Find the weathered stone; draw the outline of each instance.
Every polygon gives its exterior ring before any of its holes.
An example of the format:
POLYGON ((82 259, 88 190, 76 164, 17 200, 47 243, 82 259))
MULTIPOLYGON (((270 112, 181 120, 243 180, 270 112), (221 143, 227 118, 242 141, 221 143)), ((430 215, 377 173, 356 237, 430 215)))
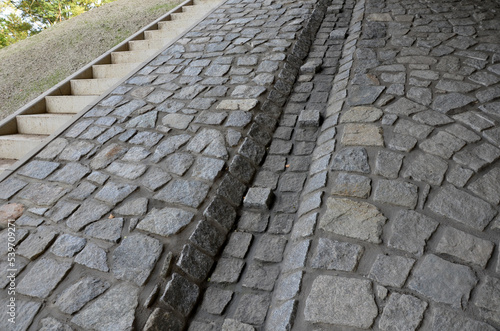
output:
POLYGON ((273 330, 289 330, 292 328, 295 317, 298 302, 295 300, 290 300, 275 308, 270 314, 267 320, 267 327, 273 330))
POLYGON ((112 205, 115 205, 122 201, 139 187, 135 185, 123 184, 112 182, 108 182, 95 196, 96 199, 106 202, 112 205))
POLYGON ((451 80, 441 80, 437 83, 436 88, 444 91, 451 92, 467 93, 472 91, 480 87, 479 85, 465 82, 461 81, 451 80))
POLYGON ((381 240, 382 227, 385 223, 386 219, 376 207, 370 204, 363 202, 358 202, 347 199, 341 199, 330 197, 327 201, 327 210, 320 220, 319 227, 325 231, 336 233, 341 235, 380 244, 381 240))
POLYGON ((42 298, 47 298, 72 267, 72 262, 59 262, 53 259, 48 258, 44 258, 37 261, 29 271, 24 276, 16 288, 17 292, 28 296, 42 298))
POLYGON ((198 281, 204 280, 207 276, 212 266, 213 261, 210 257, 194 247, 189 244, 184 245, 184 246, 178 261, 176 265, 186 273, 198 281))
POLYGON ((388 246, 394 248, 400 249, 419 256, 423 254, 425 245, 427 240, 437 228, 438 223, 431 219, 417 212, 409 210, 402 210, 397 213, 392 227, 392 234, 389 239, 388 246))
POLYGON ((417 142, 417 139, 411 136, 402 134, 394 134, 391 140, 389 141, 388 146, 391 149, 398 151, 405 152, 409 152, 413 149, 417 142))
POLYGON ((86 199, 82 204, 72 215, 66 222, 66 225, 72 229, 77 231, 81 229, 87 225, 99 219, 104 215, 112 209, 104 204, 92 199, 86 199))
POLYGON ((153 191, 157 190, 159 188, 171 180, 172 177, 166 172, 163 170, 159 168, 153 167, 151 167, 147 174, 142 178, 141 183, 143 185, 147 188, 153 191))
POLYGON ((265 234, 260 238, 254 258, 261 261, 266 262, 281 262, 286 244, 287 240, 282 236, 278 236, 265 234))
POLYGON ((65 324, 64 324, 57 320, 51 317, 46 317, 40 321, 41 329, 40 327, 39 331, 73 331, 73 329, 69 326, 65 324))
POLYGON ((113 210, 115 212, 122 215, 133 216, 142 216, 147 211, 148 199, 146 198, 138 198, 127 202, 117 209, 113 210))
POLYGON ((334 181, 333 184, 331 193, 335 195, 348 196, 366 198, 369 196, 371 189, 371 179, 367 177, 358 175, 340 172, 334 181))
POLYGON ((222 290, 215 287, 209 287, 205 292, 205 294, 201 308, 211 314, 219 315, 222 314, 227 305, 232 298, 234 292, 227 290, 222 290))
POLYGON ((86 266, 90 268, 106 272, 110 270, 109 269, 107 263, 107 256, 105 250, 93 243, 88 243, 84 249, 75 257, 75 263, 81 264, 86 266))
POLYGON ((355 270, 358 262, 361 257, 363 250, 362 246, 345 242, 340 242, 324 238, 320 238, 318 244, 318 245, 312 258, 311 265, 314 268, 332 270, 351 271, 355 270))
POLYGON ((237 258, 244 258, 248 250, 253 237, 252 234, 241 232, 233 232, 230 237, 229 240, 224 249, 223 255, 231 256, 237 258))
POLYGON ((500 168, 494 168, 474 182, 468 185, 468 189, 480 197, 490 202, 494 205, 498 205, 500 202, 500 190, 497 189, 500 187, 500 168))
POLYGON ((385 108, 385 112, 391 114, 402 115, 406 116, 426 110, 427 108, 424 106, 407 99, 403 97, 404 98, 400 98, 395 102, 389 106, 385 108))
POLYGON ((51 252, 56 255, 62 257, 71 257, 83 249, 86 243, 86 239, 84 238, 73 236, 69 234, 60 235, 51 248, 51 252))
POLYGON ((166 187, 159 191, 153 198, 164 201, 170 203, 176 203, 196 208, 202 203, 208 193, 209 187, 207 184, 197 181, 189 180, 177 179, 168 183, 166 187))
POLYGON ((394 180, 388 180, 380 179, 377 183, 374 192, 373 197, 374 201, 396 205, 413 209, 416 205, 418 200, 418 187, 411 183, 394 180))
POLYGON ((414 137, 418 139, 424 139, 433 131, 432 127, 422 124, 418 124, 414 122, 402 119, 400 119, 394 128, 394 132, 400 134, 409 135, 414 137))
MULTIPOLYGON (((10 321, 10 318, 6 318, 10 315, 5 314, 4 318, 0 319, 0 327, 2 330, 17 331, 23 331, 28 329, 36 315, 42 306, 41 302, 28 301, 21 299, 16 299, 15 303, 16 305, 16 312, 23 312, 14 318, 15 324, 10 321)), ((60 330, 63 331, 69 331, 67 330, 60 330)), ((7 305, 7 301, 5 304, 7 305)))
POLYGON ((66 139, 62 138, 56 138, 43 149, 37 156, 38 158, 47 159, 53 159, 68 145, 68 141, 66 139))
POLYGON ((463 303, 468 301, 470 292, 477 282, 477 280, 472 270, 465 266, 452 263, 444 260, 432 254, 424 257, 420 264, 415 268, 408 284, 409 288, 437 302, 449 304, 456 308, 462 307, 463 303))
POLYGON ((25 187, 18 195, 18 198, 23 199, 29 200, 34 204, 40 206, 51 206, 69 191, 67 189, 56 184, 46 183, 43 182, 39 183, 34 182, 25 187))
POLYGON ((211 276, 211 282, 218 283, 229 284, 236 283, 240 276, 242 270, 245 264, 244 260, 233 258, 221 258, 218 262, 216 267, 211 276))
MULTIPOLYGON (((14 203, 7 203, 9 204, 5 204, 0 207, 0 226, 4 228, 8 226, 8 223, 13 221, 17 219, 22 215, 24 211, 24 207, 22 204, 14 203)), ((19 225, 19 222, 15 223, 19 225)))
POLYGON ((60 153, 59 158, 60 160, 71 161, 79 161, 83 156, 88 154, 95 146, 94 142, 78 140, 73 142, 64 148, 64 150, 60 153))
POLYGON ((444 175, 448 167, 448 164, 440 158, 429 154, 421 153, 411 162, 409 166, 403 174, 403 177, 409 177, 415 180, 420 181, 424 181, 432 185, 440 185, 444 179, 444 175))
POLYGON ((386 150, 382 150, 378 152, 376 161, 375 174, 383 176, 387 178, 397 178, 402 165, 402 160, 403 162, 404 155, 386 150))
POLYGON ((325 323, 342 325, 361 328, 369 328, 373 323, 375 318, 378 314, 378 309, 373 296, 371 283, 367 280, 322 275, 317 277, 313 282, 311 291, 307 297, 305 309, 304 313, 306 321, 314 323, 325 323))
POLYGON ((438 307, 433 309, 432 327, 431 331, 452 331, 459 330, 482 331, 493 331, 496 329, 484 323, 474 320, 467 317, 462 314, 449 310, 438 307))
POLYGON ((270 297, 266 294, 244 294, 241 298, 234 314, 234 318, 243 322, 256 325, 262 324, 265 320, 265 319, 270 302, 270 297))
POLYGON ((263 264, 259 262, 252 262, 248 267, 246 271, 245 276, 242 281, 242 285, 245 287, 255 289, 267 291, 272 291, 274 287, 275 283, 280 271, 278 265, 271 265, 263 264))
POLYGON ((10 177, 0 183, 0 199, 8 199, 27 185, 29 184, 27 183, 14 177, 10 177))
POLYGON ((397 330, 412 331, 417 329, 423 318, 423 314, 429 304, 413 296, 404 294, 392 293, 384 309, 378 326, 383 330, 397 330))
POLYGON ((155 265, 161 253, 163 247, 159 241, 153 238, 139 234, 127 236, 113 252, 113 260, 111 268, 113 273, 116 278, 135 282, 136 284, 140 286, 144 284, 155 265))
POLYGON ((244 111, 249 111, 253 109, 257 106, 258 102, 258 99, 225 99, 220 102, 217 106, 216 110, 228 110, 235 111, 239 110, 244 111))
POLYGON ((265 209, 269 208, 272 201, 273 196, 272 191, 268 188, 263 188, 253 187, 248 190, 243 202, 244 206, 248 208, 265 209))
POLYGON ((16 253, 29 259, 33 260, 44 252, 47 247, 52 243, 57 234, 53 229, 47 226, 40 226, 35 231, 30 234, 28 238, 23 241, 16 249, 16 253))
POLYGON ((21 168, 17 173, 24 176, 37 179, 43 179, 47 177, 59 167, 59 163, 55 162, 41 161, 31 161, 26 165, 21 168))
POLYGON ((484 201, 473 196, 463 191, 457 189, 452 186, 444 186, 428 205, 429 209, 438 214, 449 218, 478 230, 483 230, 489 223, 496 214, 497 212, 492 206, 484 201))
POLYGON ((141 164, 132 163, 128 163, 120 161, 115 161, 109 165, 106 169, 108 172, 117 176, 127 179, 132 180, 136 179, 141 176, 147 169, 147 165, 141 164))
POLYGON ((180 331, 184 330, 184 321, 177 316, 173 313, 169 311, 166 311, 160 308, 156 308, 153 312, 149 317, 144 327, 143 331, 158 331, 165 330, 176 331, 180 331))
POLYGON ((124 223, 123 218, 111 218, 98 221, 87 226, 84 231, 85 235, 99 239, 106 240, 112 242, 118 242, 121 237, 122 228, 124 223))
POLYGON ((401 288, 404 284, 415 261, 415 260, 399 256, 390 256, 379 254, 376 259, 370 271, 369 277, 373 279, 382 285, 387 286, 397 287, 401 288))
POLYGON ((216 159, 212 158, 200 157, 196 159, 193 167, 192 176, 201 179, 209 181, 213 181, 218 175, 222 169, 225 163, 223 160, 216 159))
POLYGON ((368 161, 368 157, 367 153, 365 149, 360 147, 354 147, 350 148, 345 148, 338 152, 335 156, 332 162, 332 170, 347 171, 351 171, 365 173, 370 173, 370 167, 368 161))
POLYGON ((474 304, 479 307, 480 313, 483 317, 488 319, 496 323, 500 323, 500 303, 498 299, 500 292, 500 281, 498 278, 494 278, 486 276, 484 283, 479 286, 474 304))
POLYGON ((348 102, 350 106, 367 105, 373 104, 386 87, 382 86, 377 86, 357 85, 353 85, 349 91, 349 95, 348 102))
POLYGON ((491 256, 493 251, 494 245, 492 242, 478 238, 472 235, 447 226, 444 232, 438 243, 436 250, 437 253, 446 254, 456 257, 464 262, 475 264, 485 268, 487 263, 491 256))
POLYGON ((374 146, 384 146, 383 131, 381 127, 371 124, 345 124, 342 140, 343 145, 351 145, 374 146))
POLYGON ((226 318, 222 326, 222 331, 255 331, 255 328, 249 324, 243 323, 233 319, 226 318))
POLYGON ((360 123, 369 122, 374 122, 378 120, 382 117, 383 113, 380 109, 370 106, 359 106, 357 107, 353 107, 348 109, 340 118, 340 123, 353 123, 362 122, 360 123))
POLYGON ((445 114, 449 114, 454 112, 454 110, 465 106, 477 100, 473 97, 472 97, 459 93, 448 93, 446 94, 437 96, 431 106, 435 110, 445 114))
POLYGON ((93 329, 101 331, 113 329, 114 330, 127 330, 132 328, 135 318, 135 310, 138 304, 139 288, 128 283, 119 283, 88 305, 71 319, 71 322, 83 328, 89 329, 93 329))
POLYGON ((77 282, 65 289, 57 299, 55 303, 61 311, 68 314, 72 314, 78 311, 88 302, 98 296, 110 287, 109 283, 98 278, 92 277, 86 277, 81 279, 77 282))

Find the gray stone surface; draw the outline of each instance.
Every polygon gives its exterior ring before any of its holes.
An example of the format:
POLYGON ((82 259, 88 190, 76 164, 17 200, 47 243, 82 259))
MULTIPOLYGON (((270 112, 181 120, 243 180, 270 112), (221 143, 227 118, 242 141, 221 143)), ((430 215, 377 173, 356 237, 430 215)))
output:
POLYGON ((32 182, 23 189, 17 196, 19 198, 28 200, 34 204, 40 206, 51 206, 57 201, 65 194, 69 191, 65 188, 57 184, 47 183, 42 182, 38 183, 32 182))
POLYGON ((44 258, 37 261, 33 266, 17 285, 17 292, 33 297, 42 298, 47 298, 72 267, 72 262, 60 262, 56 260, 48 258, 44 258))
POLYGON ((465 266, 449 262, 431 254, 424 257, 420 264, 414 270, 408 284, 409 288, 417 292, 434 301, 451 305, 456 308, 462 307, 463 303, 468 301, 472 288, 477 284, 477 279, 472 270, 465 266))
POLYGON ((86 247, 76 256, 74 261, 79 264, 84 265, 90 268, 105 272, 109 272, 109 268, 107 262, 107 256, 106 251, 95 244, 91 242, 86 245, 86 247))
POLYGON ((65 289, 57 299, 55 304, 61 311, 68 314, 72 314, 78 311, 88 302, 101 294, 110 287, 109 283, 101 279, 89 276, 81 279, 72 285, 65 289))
POLYGON ((230 235, 229 240, 224 249, 224 255, 231 256, 237 258, 244 258, 248 250, 253 237, 252 234, 241 232, 234 232, 230 235))
POLYGON ((311 291, 307 298, 304 314, 307 321, 314 323, 326 323, 368 329, 373 323, 378 314, 378 309, 373 296, 371 283, 367 280, 322 275, 316 278, 313 282, 311 291))
POLYGON ((432 185, 440 185, 448 168, 448 164, 440 158, 429 154, 422 153, 418 154, 414 160, 410 162, 409 166, 403 174, 403 177, 409 177, 417 181, 423 181, 428 183, 432 185))
POLYGON ((187 316, 193 308, 197 300, 200 293, 200 289, 197 285, 192 283, 185 278, 175 272, 172 276, 172 278, 167 285, 164 293, 162 297, 162 301, 166 303, 179 312, 184 316, 187 316))
POLYGON ((178 233, 188 225, 194 217, 194 213, 180 209, 167 207, 160 210, 153 208, 137 226, 137 228, 146 231, 166 237, 168 237, 178 233))
POLYGON ((209 287, 205 292, 205 293, 202 305, 202 309, 208 312, 208 313, 220 315, 223 311, 232 298, 234 292, 227 290, 222 290, 215 287, 209 287))
POLYGON ((211 282, 220 283, 229 283, 229 284, 237 282, 243 268, 245 264, 244 260, 233 258, 221 258, 218 262, 216 267, 211 276, 211 282))
POLYGON ((271 189, 267 188, 252 187, 248 191, 243 201, 243 205, 248 208, 263 209, 268 209, 272 201, 273 195, 271 189))
POLYGON ((187 274, 198 281, 206 279, 214 261, 207 255, 196 248, 192 245, 186 243, 183 248, 177 263, 178 267, 187 274))
POLYGON ((274 287, 275 283, 280 271, 278 266, 272 264, 268 265, 258 262, 254 262, 249 264, 246 270, 245 275, 242 280, 242 285, 247 288, 268 291, 272 291, 274 287))
POLYGON ((363 198, 367 198, 370 194, 371 190, 371 179, 367 177, 359 175, 340 172, 334 181, 332 188, 331 193, 335 195, 347 196, 363 198))
POLYGON ((375 166, 375 173, 384 177, 393 179, 397 178, 403 162, 404 155, 386 150, 382 150, 378 152, 376 161, 375 166))
POLYGON ((413 296, 404 294, 392 293, 383 311, 379 324, 380 329, 385 330, 397 330, 412 331, 417 329, 423 318, 423 315, 428 305, 427 303, 413 296))
POLYGON ((264 322, 270 302, 270 297, 266 294, 244 294, 241 298, 236 310, 234 314, 234 318, 244 323, 253 324, 261 324, 264 322))
MULTIPOLYGON (((2 330, 17 331, 22 331, 27 330, 41 307, 43 303, 37 302, 20 299, 16 301, 16 312, 18 313, 22 312, 22 314, 17 314, 15 320, 15 324, 9 321, 10 316, 6 312, 4 317, 0 321, 0 327, 2 330)), ((67 331, 66 329, 62 331, 67 331)))
POLYGON ((321 218, 319 224, 319 228, 325 231, 332 232, 341 235, 374 243, 381 243, 382 226, 386 223, 386 219, 382 213, 373 205, 365 202, 359 202, 347 199, 342 199, 330 197, 326 203, 327 209, 325 213, 321 218))
POLYGON ((429 209, 436 213, 478 230, 483 230, 490 222, 497 212, 493 207, 484 201, 473 196, 463 191, 457 189, 452 186, 444 186, 428 205, 429 209))
POLYGON ((391 256, 379 254, 376 258, 370 271, 369 277, 382 285, 387 286, 397 287, 401 288, 404 284, 415 262, 414 259, 407 258, 400 256, 393 255, 391 256))
POLYGON ((38 330, 41 331, 72 331, 73 329, 69 326, 65 324, 64 324, 57 320, 51 317, 46 317, 40 321, 40 326, 42 327, 38 330))
POLYGON ((61 257, 71 257, 83 249, 86 243, 86 239, 81 237, 73 236, 69 234, 64 234, 59 236, 52 246, 50 251, 54 254, 61 257))
POLYGON ((500 186, 500 168, 493 168, 477 180, 468 185, 468 189, 480 197, 488 201, 494 205, 498 205, 500 202, 500 190, 498 189, 500 186))
POLYGON ((208 193, 209 187, 208 185, 199 181, 179 179, 176 179, 171 181, 161 190, 154 196, 154 198, 170 203, 176 203, 195 208, 199 206, 203 201, 208 193))
POLYGON ((283 256, 283 252, 287 241, 284 236, 264 234, 260 239, 257 248, 255 252, 254 258, 260 261, 267 262, 281 262, 283 256))
POLYGON ((367 153, 365 149, 361 147, 353 147, 351 148, 345 148, 337 152, 332 162, 331 170, 347 171, 351 171, 363 173, 370 173, 370 166, 368 162, 368 157, 367 153))
POLYGON ((111 208, 104 204, 98 201, 91 199, 86 199, 82 204, 70 217, 66 222, 66 225, 70 228, 74 230, 80 230, 87 225, 93 222, 98 220, 111 210, 111 208))
POLYGON ((377 183, 374 190, 373 197, 374 201, 384 203, 391 204, 408 208, 412 209, 416 206, 418 199, 418 187, 412 183, 395 180, 388 180, 380 179, 377 183))
POLYGON ((46 226, 40 226, 27 237, 21 244, 16 247, 16 253, 21 256, 23 256, 31 260, 33 260, 42 254, 46 250, 56 237, 57 233, 53 228, 46 226))
POLYGON ((87 236, 112 242, 118 242, 121 238, 124 222, 123 218, 111 218, 109 219, 105 219, 91 224, 86 227, 84 233, 87 236))
POLYGON ((498 299, 500 292, 500 279, 486 276, 484 282, 478 288, 477 295, 474 303, 480 310, 481 315, 485 318, 494 322, 498 324, 500 321, 500 303, 498 299))
POLYGON ((313 268, 330 270, 353 271, 355 270, 359 260, 364 250, 362 246, 345 242, 341 242, 324 238, 320 238, 312 259, 310 263, 313 268))
POLYGON ((349 97, 348 101, 350 106, 367 105, 373 104, 385 88, 384 86, 371 86, 357 85, 353 85, 349 91, 349 97))
POLYGON ((438 226, 437 222, 417 212, 409 210, 401 210, 395 215, 392 227, 392 234, 389 239, 388 246, 406 251, 412 254, 419 256, 423 254, 426 242, 434 232, 438 226))
POLYGON ((222 327, 222 331, 254 331, 255 329, 254 327, 249 324, 243 323, 236 320, 227 318, 228 319, 225 319, 223 324, 222 327))
POLYGON ((139 288, 127 283, 119 283, 110 289, 75 315, 71 320, 71 322, 83 328, 92 329, 101 331, 113 329, 114 330, 128 330, 132 328, 135 318, 135 310, 138 304, 139 288))
POLYGON ((434 331, 452 331, 459 330, 482 331, 493 331, 496 329, 483 322, 478 321, 462 315, 456 311, 446 309, 439 307, 437 307, 433 310, 431 330, 434 331))

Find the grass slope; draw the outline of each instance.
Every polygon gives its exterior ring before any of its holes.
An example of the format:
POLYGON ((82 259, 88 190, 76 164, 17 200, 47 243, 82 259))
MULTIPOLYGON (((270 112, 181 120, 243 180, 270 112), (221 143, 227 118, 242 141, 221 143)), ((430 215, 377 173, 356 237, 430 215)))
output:
POLYGON ((11 45, 0 50, 0 120, 12 113, 25 104, 81 68, 85 65, 173 8, 183 1, 179 0, 118 0, 58 24, 32 37, 11 45))

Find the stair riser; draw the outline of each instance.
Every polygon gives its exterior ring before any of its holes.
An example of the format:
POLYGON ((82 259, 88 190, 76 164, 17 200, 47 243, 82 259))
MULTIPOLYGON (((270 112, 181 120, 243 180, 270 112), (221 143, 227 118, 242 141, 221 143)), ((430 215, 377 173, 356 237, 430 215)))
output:
POLYGON ((103 80, 99 79, 92 80, 74 80, 70 81, 71 85, 72 95, 101 95, 109 89, 118 82, 118 79, 107 79, 103 80))
POLYGON ((132 63, 141 63, 145 61, 149 58, 156 53, 156 50, 142 50, 144 51, 122 52, 115 52, 111 53, 111 59, 113 64, 132 63))
POLYGON ((69 121, 73 117, 70 115, 65 116, 63 115, 43 116, 29 115, 23 116, 17 116, 16 119, 17 123, 18 133, 23 134, 32 134, 49 135, 55 132, 59 128, 69 121))
POLYGON ((174 38, 168 38, 164 39, 144 40, 137 41, 133 41, 129 42, 129 48, 131 51, 148 50, 159 50, 161 49, 170 42, 174 38))
POLYGON ((138 63, 126 63, 128 64, 123 64, 93 65, 93 76, 95 79, 118 78, 124 77, 128 74, 140 64, 138 63))
POLYGON ((55 114, 62 113, 69 114, 75 114, 82 110, 96 99, 96 97, 80 96, 49 96, 45 98, 46 100, 46 109, 47 113, 55 114))
POLYGON ((38 146, 43 140, 42 138, 38 140, 22 140, 0 139, 0 158, 12 159, 16 159, 16 160, 21 158, 31 150, 38 146))

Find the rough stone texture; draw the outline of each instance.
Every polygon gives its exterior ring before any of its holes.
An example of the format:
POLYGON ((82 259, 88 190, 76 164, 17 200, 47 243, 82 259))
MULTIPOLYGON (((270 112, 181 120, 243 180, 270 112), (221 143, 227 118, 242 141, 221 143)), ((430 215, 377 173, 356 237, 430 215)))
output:
POLYGON ((369 276, 380 284, 386 286, 398 287, 401 288, 405 282, 415 261, 415 260, 399 256, 390 256, 379 254, 372 266, 369 276))
POLYGON ((436 213, 449 218, 478 230, 483 230, 493 218, 497 212, 493 207, 484 201, 473 196, 463 191, 457 189, 452 186, 446 186, 441 189, 432 201, 428 205, 429 209, 436 213))
POLYGON ((379 202, 386 203, 409 208, 412 209, 416 206, 418 199, 418 187, 411 183, 394 180, 388 180, 380 179, 377 183, 374 190, 373 197, 374 201, 379 202))
POLYGON ((498 205, 500 202, 500 190, 497 189, 500 185, 500 168, 494 168, 491 170, 476 181, 468 185, 468 189, 480 197, 490 202, 494 205, 498 205))
POLYGON ((458 313, 454 311, 438 307, 433 310, 432 324, 431 329, 433 331, 452 331, 459 330, 482 331, 493 331, 496 329, 485 323, 471 319, 458 313))
POLYGON ((324 238, 320 238, 314 254, 311 261, 311 266, 314 268, 332 270, 351 271, 355 270, 358 262, 361 257, 363 250, 362 246, 345 242, 340 242, 324 238))
POLYGON ((81 237, 73 236, 68 234, 60 235, 51 248, 51 252, 56 255, 62 257, 71 257, 83 249, 86 243, 86 239, 81 237))
POLYGON ((44 252, 53 241, 57 234, 51 227, 45 226, 40 226, 25 239, 17 248, 16 252, 20 255, 33 260, 44 252))
POLYGON ((230 301, 233 295, 233 292, 228 290, 223 290, 213 287, 209 287, 205 292, 205 293, 202 305, 202 309, 212 314, 221 315, 227 305, 230 301))
POLYGON ((137 226, 137 228, 146 231, 166 237, 177 234, 189 224, 194 217, 193 213, 176 208, 167 208, 169 207, 159 210, 154 208, 137 226))
POLYGON ((363 173, 370 173, 370 167, 368 161, 368 157, 367 153, 365 149, 360 147, 354 147, 352 148, 345 148, 338 152, 336 154, 332 162, 331 170, 347 171, 351 171, 363 173))
POLYGON ((125 238, 118 247, 114 250, 112 259, 113 259, 111 268, 113 273, 116 278, 135 282, 138 285, 143 285, 148 277, 151 271, 155 265, 163 248, 159 241, 150 237, 144 235, 136 234, 125 238))
POLYGON ((481 284, 478 289, 476 298, 474 302, 475 305, 480 308, 480 312, 483 317, 496 323, 500 323, 500 302, 499 298, 500 290, 500 279, 486 276, 484 283, 481 284))
POLYGON ((272 291, 274 287, 275 282, 279 274, 279 267, 275 265, 265 265, 259 262, 254 262, 248 266, 246 271, 245 276, 242 281, 242 284, 244 287, 268 291, 272 291))
POLYGON ((261 261, 266 262, 280 262, 282 259, 283 253, 287 240, 282 236, 278 236, 265 234, 260 238, 259 242, 254 258, 261 261))
POLYGON ((108 272, 109 268, 107 262, 107 255, 104 249, 100 248, 100 247, 93 243, 88 243, 84 249, 75 257, 75 263, 81 264, 93 269, 99 270, 104 272, 108 272))
POLYGON ((370 194, 371 188, 371 179, 367 177, 353 174, 345 173, 339 173, 334 182, 331 193, 335 195, 347 196, 363 198, 367 198, 370 194))
POLYGON ((212 267, 213 261, 210 257, 205 254, 191 245, 188 244, 184 246, 178 261, 177 266, 181 269, 186 273, 198 281, 201 281, 206 278, 211 267, 212 267))
POLYGON ((128 330, 132 328, 135 318, 135 310, 138 304, 139 288, 127 283, 119 283, 88 305, 71 319, 71 322, 81 327, 89 329, 95 329, 101 331, 113 329, 114 330, 128 330))
POLYGON ((464 303, 468 301, 471 290, 477 284, 477 279, 472 270, 465 266, 452 263, 431 254, 424 257, 420 264, 415 268, 408 284, 408 287, 429 298, 434 301, 449 304, 456 308, 460 308, 464 303))
POLYGON ((417 212, 408 210, 401 210, 396 214, 392 228, 392 234, 389 239, 388 243, 389 247, 400 249, 419 256, 423 254, 427 239, 429 239, 433 232, 437 229, 438 223, 431 219, 417 212))
POLYGON ((224 249, 224 255, 231 256, 237 258, 244 258, 248 250, 253 237, 252 234, 240 232, 233 232, 230 237, 229 240, 224 249))
POLYGON ((208 193, 209 187, 207 184, 197 181, 177 179, 170 182, 161 190, 154 197, 154 198, 170 203, 176 203, 191 207, 196 208, 202 203, 208 193))
POLYGON ((369 328, 373 323, 375 318, 378 314, 378 309, 373 296, 371 283, 367 280, 356 279, 333 276, 318 276, 313 282, 311 291, 307 298, 304 314, 307 321, 314 323, 322 323, 337 324, 360 328, 369 328))
POLYGON ((358 146, 384 146, 383 132, 382 128, 372 124, 346 124, 344 128, 342 139, 342 143, 347 146, 351 145, 358 146))
POLYGON ((243 203, 245 207, 249 208, 262 209, 266 209, 270 206, 272 199, 273 195, 271 189, 267 188, 252 187, 248 191, 244 199, 243 203))
POLYGON ((269 296, 265 294, 244 294, 241 298, 237 308, 234 314, 234 318, 244 323, 253 324, 261 324, 264 322, 267 312, 269 306, 270 300, 269 296))
POLYGON ((327 209, 325 213, 320 219, 319 228, 326 231, 349 237, 368 241, 374 243, 381 243, 382 226, 386 223, 386 219, 380 211, 375 206, 368 203, 355 201, 347 199, 340 199, 331 197, 326 202, 327 209))
POLYGON ((41 329, 40 327, 39 331, 72 331, 73 329, 69 326, 65 324, 64 324, 57 320, 51 317, 46 317, 40 321, 41 329))
POLYGON ((85 277, 69 287, 58 297, 55 303, 62 312, 69 314, 73 314, 79 310, 88 302, 98 296, 110 287, 109 283, 98 278, 92 277, 85 277))
MULTIPOLYGON (((17 331, 23 331, 28 329, 38 311, 39 311, 43 303, 25 300, 19 299, 15 301, 16 303, 16 312, 21 314, 16 315, 15 324, 11 323, 8 318, 7 311, 4 316, 0 321, 0 327, 2 330, 17 331)), ((67 331, 66 329, 62 331, 67 331)))
POLYGON ((240 322, 236 320, 227 318, 229 319, 224 319, 224 322, 222 326, 222 331, 255 331, 254 327, 248 324, 240 322))
POLYGON ((379 324, 380 329, 385 330, 398 330, 411 331, 416 330, 423 318, 424 312, 428 305, 425 301, 420 300, 414 296, 402 294, 392 293, 383 311, 379 324))
POLYGON ((159 331, 163 330, 180 331, 184 329, 185 324, 183 320, 176 316, 171 312, 163 310, 157 307, 151 314, 148 319, 144 327, 143 331, 159 331))
POLYGON ((440 185, 442 182, 447 169, 448 169, 448 164, 440 158, 429 154, 422 153, 417 156, 410 164, 406 171, 403 174, 404 177, 409 177, 415 180, 420 181, 424 181, 432 185, 440 185))
POLYGON ((211 276, 211 281, 217 283, 234 283, 238 280, 242 270, 245 264, 244 260, 232 258, 221 258, 218 262, 216 267, 211 276))
POLYGON ((53 259, 44 258, 39 260, 38 260, 18 284, 17 288, 17 292, 33 297, 44 298, 48 297, 49 295, 72 267, 71 262, 59 262, 53 259))
POLYGON ((174 273, 171 280, 167 285, 164 293, 162 297, 162 300, 180 313, 185 316, 192 310, 198 298, 200 291, 198 286, 190 282, 185 278, 176 273, 174 273))
POLYGON ((484 269, 493 251, 494 245, 492 242, 478 238, 472 235, 450 227, 447 227, 439 241, 435 251, 442 254, 447 254, 456 257, 465 262, 478 265, 484 269))

